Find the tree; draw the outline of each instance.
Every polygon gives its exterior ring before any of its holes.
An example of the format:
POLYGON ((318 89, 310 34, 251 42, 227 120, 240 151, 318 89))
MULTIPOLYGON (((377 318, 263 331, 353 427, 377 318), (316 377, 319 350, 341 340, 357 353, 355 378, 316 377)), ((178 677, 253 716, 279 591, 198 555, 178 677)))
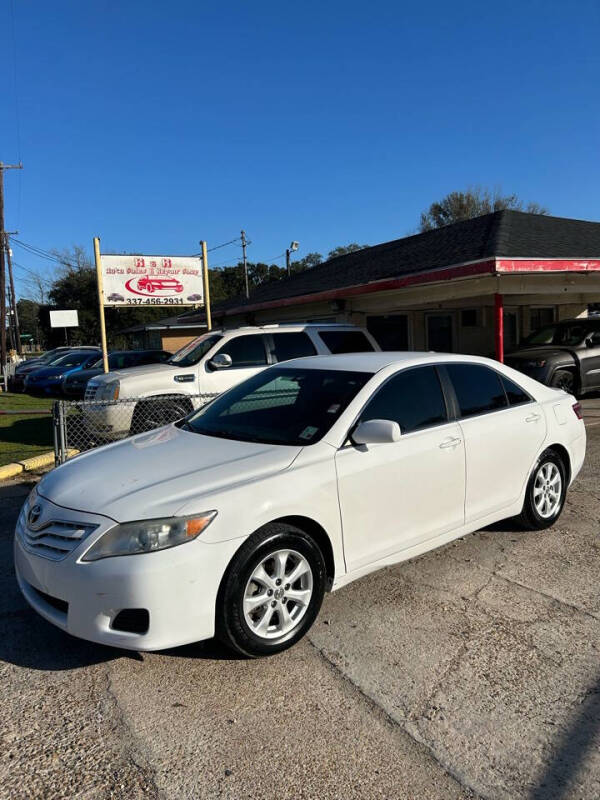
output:
POLYGON ((339 246, 329 251, 328 256, 329 259, 348 254, 366 248, 370 245, 362 245, 355 243, 351 243, 345 246, 339 246))
POLYGON ((549 214, 548 210, 535 202, 524 204, 516 194, 502 195, 499 189, 490 190, 479 187, 471 187, 464 191, 457 191, 449 193, 441 201, 432 203, 428 209, 421 213, 420 224, 420 231, 423 232, 438 228, 460 221, 469 219, 500 210, 509 209, 524 211, 537 214, 549 214))
POLYGON ((48 299, 48 293, 53 281, 45 275, 42 271, 32 268, 27 268, 27 277, 23 282, 29 299, 39 304, 45 304, 48 299))

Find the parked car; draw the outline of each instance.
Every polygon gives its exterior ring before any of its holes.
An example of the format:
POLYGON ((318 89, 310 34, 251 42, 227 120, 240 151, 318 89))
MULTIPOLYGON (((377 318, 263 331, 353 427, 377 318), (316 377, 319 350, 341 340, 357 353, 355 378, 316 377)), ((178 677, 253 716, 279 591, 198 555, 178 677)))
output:
POLYGON ((187 297, 187 300, 191 302, 198 302, 202 300, 202 295, 197 293, 193 294, 192 294, 187 297))
POLYGON ((157 290, 169 290, 179 293, 183 291, 183 285, 176 279, 152 277, 153 276, 145 276, 137 280, 137 285, 139 290, 144 291, 148 291, 152 293, 157 290))
POLYGON ((25 379, 27 375, 39 369, 52 363, 74 349, 90 349, 97 353, 98 347, 80 347, 76 348, 65 346, 61 346, 45 352, 41 356, 25 360, 17 366, 9 387, 10 391, 17 392, 24 392, 25 379))
POLYGON ((201 395, 212 396, 228 389, 272 364, 301 356, 379 350, 378 345, 368 332, 350 325, 324 324, 298 324, 294 325, 271 325, 212 331, 188 343, 165 363, 102 375, 88 381, 85 398, 89 405, 83 409, 88 429, 93 435, 107 439, 119 439, 131 432, 141 432, 180 418, 202 403, 201 395), (119 399, 118 406, 105 403, 119 399))
POLYGON ((121 294, 113 292, 108 296, 107 300, 111 302, 124 302, 124 298, 121 294))
POLYGON ((26 393, 37 396, 59 397, 61 393, 62 383, 65 377, 75 372, 85 369, 98 360, 99 350, 81 349, 83 350, 73 350, 53 361, 50 365, 37 369, 26 376, 24 389, 26 393))
MULTIPOLYGON (((130 351, 115 351, 108 354, 108 366, 111 371, 157 363, 163 363, 172 357, 172 353, 161 350, 134 350, 130 351)), ((103 360, 101 357, 88 368, 71 373, 63 379, 61 393, 65 398, 75 400, 83 400, 88 381, 93 377, 104 374, 103 360)))
POLYGON ((453 355, 387 352, 299 359, 261 371, 180 422, 79 456, 46 475, 29 497, 17 521, 14 553, 18 584, 28 603, 49 621, 73 635, 104 644, 136 650, 157 650, 217 636, 230 647, 247 656, 271 655, 295 644, 315 621, 325 590, 335 590, 374 570, 413 557, 514 514, 530 529, 546 529, 560 517, 567 490, 585 460, 586 435, 579 404, 565 392, 547 387, 503 365, 484 358, 453 355))
POLYGON ((507 364, 547 385, 563 389, 571 394, 582 395, 588 392, 600 389, 600 319, 581 318, 565 320, 542 328, 533 332, 522 344, 519 350, 507 355, 505 360, 507 364))

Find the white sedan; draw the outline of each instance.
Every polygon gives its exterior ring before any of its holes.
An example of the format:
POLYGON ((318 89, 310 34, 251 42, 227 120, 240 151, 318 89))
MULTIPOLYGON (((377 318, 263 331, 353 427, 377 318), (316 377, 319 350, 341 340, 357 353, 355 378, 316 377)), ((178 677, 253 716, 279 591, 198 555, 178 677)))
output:
POLYGON ((259 373, 180 422, 81 455, 45 476, 29 497, 19 517, 15 539, 16 574, 24 597, 43 617, 73 635, 109 645, 138 650, 157 650, 216 636, 245 656, 261 656, 281 651, 298 641, 315 621, 326 590, 335 590, 373 570, 413 557, 503 518, 518 516, 526 528, 543 529, 554 523, 562 511, 567 488, 582 467, 587 442, 580 407, 573 397, 484 358, 440 354, 376 352, 297 359, 259 373))

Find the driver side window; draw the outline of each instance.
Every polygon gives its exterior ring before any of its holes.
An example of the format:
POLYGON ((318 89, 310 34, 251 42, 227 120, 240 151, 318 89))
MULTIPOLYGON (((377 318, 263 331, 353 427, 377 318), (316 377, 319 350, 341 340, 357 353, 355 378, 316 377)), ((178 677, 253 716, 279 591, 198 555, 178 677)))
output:
POLYGON ((399 373, 386 382, 372 399, 364 410, 359 421, 363 422, 374 419, 383 419, 395 421, 399 424, 402 434, 445 423, 449 419, 441 385, 435 368, 428 366, 407 370, 399 373))
POLYGON ((228 354, 232 360, 232 368, 246 368, 267 365, 267 359, 263 336, 261 335, 252 334, 239 336, 228 341, 221 347, 216 355, 223 354, 228 354))

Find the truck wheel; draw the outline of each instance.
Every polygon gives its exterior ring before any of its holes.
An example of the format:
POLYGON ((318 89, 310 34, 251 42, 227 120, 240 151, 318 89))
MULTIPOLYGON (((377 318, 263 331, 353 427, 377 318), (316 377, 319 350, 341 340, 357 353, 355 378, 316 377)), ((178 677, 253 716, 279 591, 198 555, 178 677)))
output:
POLYGON ((129 434, 133 435, 153 430, 181 419, 192 411, 191 403, 186 399, 178 400, 155 398, 157 399, 141 401, 136 404, 133 415, 129 434))
POLYGON ((560 369, 555 371, 551 379, 550 384, 552 387, 561 389, 570 394, 575 395, 576 391, 575 375, 571 370, 560 369))

